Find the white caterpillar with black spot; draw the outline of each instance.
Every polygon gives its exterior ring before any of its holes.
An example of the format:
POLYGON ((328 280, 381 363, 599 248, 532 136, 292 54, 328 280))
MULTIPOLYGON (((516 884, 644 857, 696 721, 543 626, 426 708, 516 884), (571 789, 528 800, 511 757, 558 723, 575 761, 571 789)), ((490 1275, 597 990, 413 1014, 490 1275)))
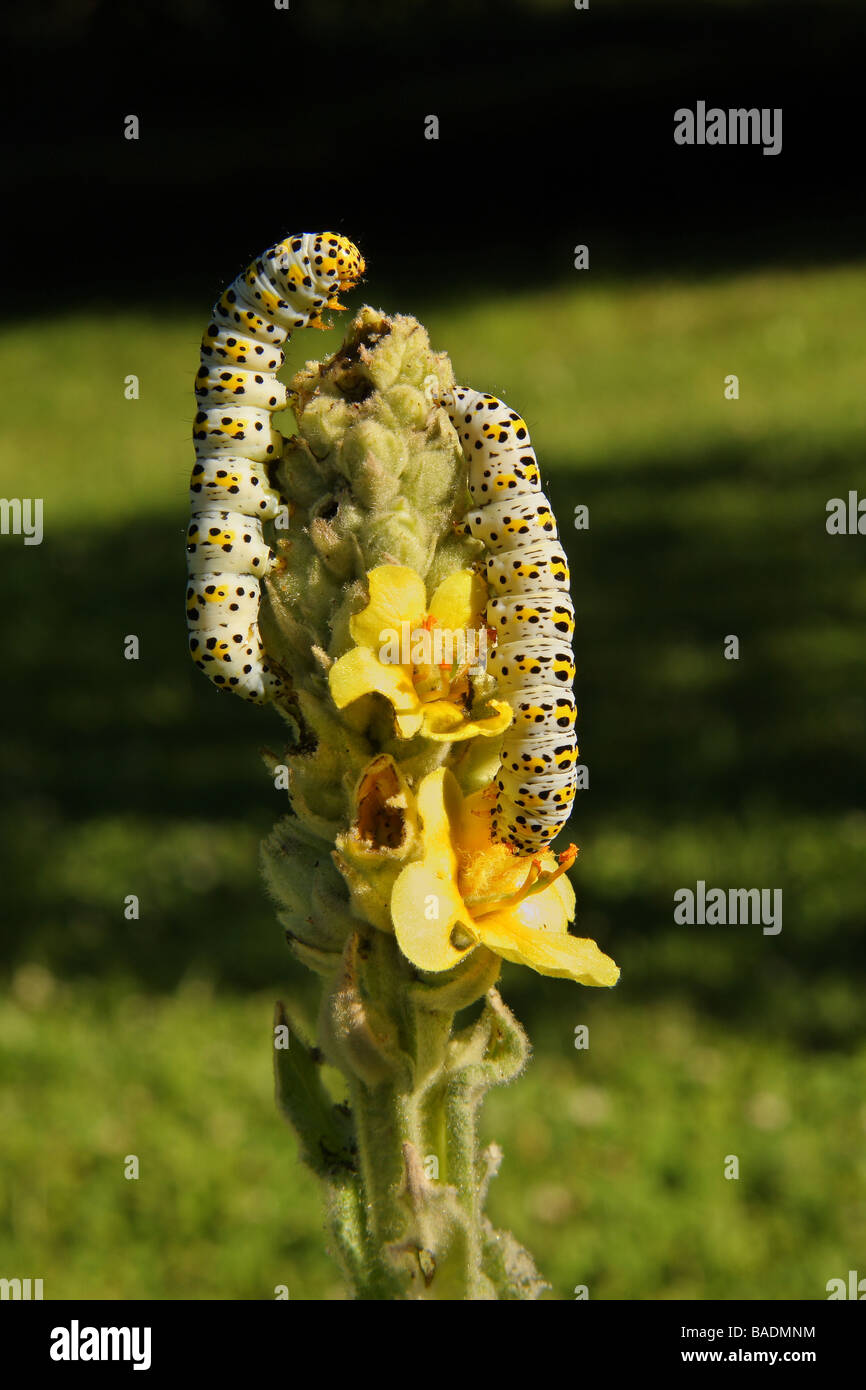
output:
POLYGON ((468 467, 468 485, 472 503, 460 529, 483 542, 487 550, 486 577, 491 596, 486 609, 486 624, 497 636, 487 667, 513 712, 513 722, 504 739, 496 784, 498 796, 494 822, 496 837, 522 854, 536 854, 547 847, 568 821, 575 793, 577 748, 575 736, 574 665, 571 643, 574 629, 574 609, 569 593, 569 570, 549 502, 541 490, 538 464, 524 420, 496 397, 457 386, 442 402, 459 436, 468 467))
POLYGON ((351 289, 364 272, 364 261, 356 247, 345 238, 328 232, 294 235, 273 246, 239 275, 217 302, 201 344, 201 361, 195 384, 197 411, 193 430, 196 458, 190 485, 191 517, 188 532, 187 618, 192 659, 218 687, 260 704, 279 696, 284 682, 264 653, 258 623, 262 580, 278 563, 263 537, 262 522, 276 516, 284 503, 270 483, 269 467, 281 455, 283 438, 272 426, 272 414, 286 407, 286 389, 275 377, 284 360, 282 345, 296 327, 323 326, 324 308, 343 308, 336 297, 339 291, 351 289))

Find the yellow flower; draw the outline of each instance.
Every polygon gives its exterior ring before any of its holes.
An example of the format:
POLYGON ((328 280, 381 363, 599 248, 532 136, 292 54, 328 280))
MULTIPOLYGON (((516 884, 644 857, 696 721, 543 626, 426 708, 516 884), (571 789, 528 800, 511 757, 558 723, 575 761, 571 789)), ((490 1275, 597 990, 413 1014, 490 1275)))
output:
POLYGON ((575 894, 564 872, 578 853, 573 845, 558 859, 548 851, 531 860, 517 856, 505 846, 492 841, 492 800, 486 791, 464 799, 452 773, 441 767, 423 779, 417 792, 417 806, 422 825, 423 858, 402 868, 391 894, 391 913, 397 940, 404 955, 419 969, 435 972, 451 969, 479 944, 506 959, 528 966, 542 974, 567 978, 586 985, 612 986, 619 978, 619 967, 590 940, 568 935, 568 924, 574 917, 575 894))
POLYGON ((502 734, 513 718, 507 702, 490 700, 493 713, 475 721, 466 719, 461 698, 469 692, 467 673, 461 668, 453 678, 454 660, 433 665, 425 659, 432 648, 431 638, 437 627, 450 635, 450 641, 459 651, 459 636, 473 638, 484 629, 483 612, 487 597, 484 581, 467 569, 451 574, 436 590, 428 608, 424 583, 415 571, 405 566, 381 565, 368 572, 369 601, 366 607, 350 619, 350 631, 356 646, 334 663, 329 672, 330 693, 339 710, 372 691, 383 695, 393 706, 399 737, 410 738, 422 731, 427 738, 442 741, 466 740, 479 735, 490 737, 502 734))

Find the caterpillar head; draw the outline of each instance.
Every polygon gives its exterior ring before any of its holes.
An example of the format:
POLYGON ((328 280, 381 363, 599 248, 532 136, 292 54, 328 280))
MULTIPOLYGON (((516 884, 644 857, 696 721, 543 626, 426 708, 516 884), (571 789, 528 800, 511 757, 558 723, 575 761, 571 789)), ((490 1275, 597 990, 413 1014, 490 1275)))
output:
POLYGON ((365 273, 365 261, 359 249, 345 237, 330 232, 323 235, 326 257, 324 269, 336 269, 338 285, 341 291, 350 291, 365 273))

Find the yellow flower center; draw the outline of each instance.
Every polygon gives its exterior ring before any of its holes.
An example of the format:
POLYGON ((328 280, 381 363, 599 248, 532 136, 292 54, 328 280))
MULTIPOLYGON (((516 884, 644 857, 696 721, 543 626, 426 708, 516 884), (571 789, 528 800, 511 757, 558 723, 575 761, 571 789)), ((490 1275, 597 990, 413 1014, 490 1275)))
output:
POLYGON ((517 907, 530 896, 545 891, 574 864, 578 851, 576 845, 571 844, 567 849, 559 854, 557 859, 558 867, 553 871, 544 872, 540 859, 532 858, 525 881, 514 893, 503 898, 494 898, 468 904, 474 921, 491 912, 508 911, 517 907))
POLYGON ((393 705, 398 736, 409 739, 420 733, 433 740, 452 742, 501 735, 512 722, 511 708, 506 700, 488 700, 485 712, 473 719, 467 714, 471 693, 469 677, 475 663, 481 664, 487 633, 482 616, 488 593, 482 579, 471 570, 454 571, 440 584, 428 602, 424 581, 413 571, 403 566, 381 565, 368 573, 369 600, 365 608, 350 618, 349 629, 356 646, 338 659, 329 670, 329 685, 336 707, 342 709, 370 692, 382 695, 393 705))

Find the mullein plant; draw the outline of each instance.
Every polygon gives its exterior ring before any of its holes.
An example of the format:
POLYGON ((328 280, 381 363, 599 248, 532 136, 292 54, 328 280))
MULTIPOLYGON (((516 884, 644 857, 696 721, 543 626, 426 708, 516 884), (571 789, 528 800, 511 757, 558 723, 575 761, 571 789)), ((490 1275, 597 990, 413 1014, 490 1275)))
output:
POLYGON ((522 857, 494 839, 492 824, 499 743, 513 716, 480 663, 436 662, 421 637, 441 627, 483 650, 486 586, 477 564, 483 548, 456 528, 468 504, 466 461, 441 399, 455 384, 447 355, 432 352, 425 328, 409 316, 388 317, 365 306, 332 359, 306 365, 289 384, 298 433, 286 443, 273 480, 289 507, 276 549, 283 563, 267 580, 259 619, 267 656, 290 678, 278 704, 289 728, 286 751, 267 755, 271 772, 288 785, 289 810, 261 847, 264 876, 293 954, 322 980, 316 1039, 306 1042, 280 1003, 274 1020, 277 1104, 298 1135, 301 1154, 326 1186, 331 1243, 353 1296, 362 1299, 534 1299, 546 1288, 528 1252, 484 1215, 485 1192, 502 1159, 498 1146, 478 1147, 478 1111, 487 1090, 516 1078, 527 1063, 529 1040, 495 988, 503 959, 587 985, 611 986, 620 972, 593 942, 568 934, 576 899, 565 872, 574 854, 522 857), (321 1073, 325 1061, 346 1077, 347 1099, 336 1104, 321 1073), (456 1026, 455 1014, 474 1005, 469 1022, 456 1026), (388 633, 413 639, 393 648, 388 633))

